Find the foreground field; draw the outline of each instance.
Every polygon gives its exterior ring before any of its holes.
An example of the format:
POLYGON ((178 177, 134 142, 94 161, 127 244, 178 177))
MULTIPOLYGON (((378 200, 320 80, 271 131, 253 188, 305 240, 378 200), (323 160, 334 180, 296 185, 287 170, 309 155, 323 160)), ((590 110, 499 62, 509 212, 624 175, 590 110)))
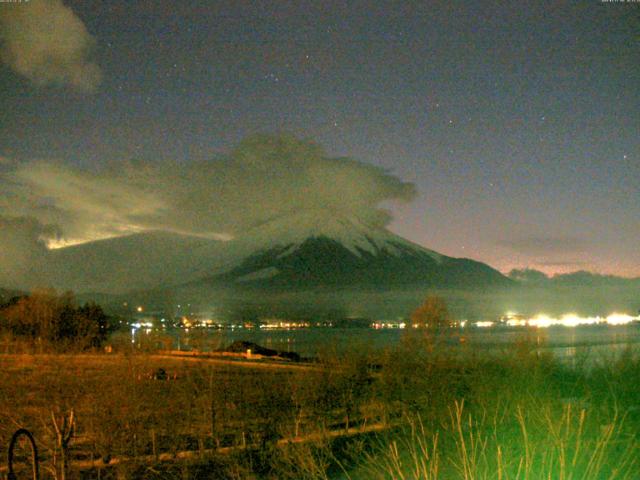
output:
MULTIPOLYGON (((530 479, 640 479, 638 431, 640 426, 640 359, 629 351, 610 363, 592 360, 571 367, 537 353, 524 338, 499 354, 485 355, 471 345, 453 355, 432 339, 414 338, 385 353, 360 351, 349 355, 325 355, 312 365, 187 358, 150 354, 54 355, 0 355, 0 439, 5 446, 14 430, 22 426, 33 432, 40 447, 44 478, 313 478, 530 479), (68 428, 72 410, 75 422, 67 443, 60 442, 60 431, 68 428)), ((28 463, 25 458, 18 458, 18 466, 28 463)))

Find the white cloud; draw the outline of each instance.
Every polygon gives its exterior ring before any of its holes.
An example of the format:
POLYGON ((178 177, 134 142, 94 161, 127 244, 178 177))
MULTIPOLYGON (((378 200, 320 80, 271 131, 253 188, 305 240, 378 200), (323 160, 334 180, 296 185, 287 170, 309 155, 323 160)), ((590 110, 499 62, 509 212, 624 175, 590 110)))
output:
POLYGON ((41 282, 46 282, 46 248, 42 240, 42 236, 55 237, 55 230, 51 227, 44 226, 35 219, 26 217, 6 217, 0 215, 0 287, 21 288, 36 286, 41 282))
POLYGON ((391 218, 379 206, 382 201, 395 199, 408 200, 414 196, 414 187, 379 168, 350 159, 329 158, 318 145, 286 136, 271 137, 259 136, 245 141, 228 156, 210 161, 187 163, 170 162, 156 163, 131 162, 111 165, 99 171, 88 171, 53 162, 37 162, 21 165, 0 177, 0 214, 30 217, 43 224, 56 225, 66 240, 79 241, 115 236, 146 230, 164 230, 213 237, 234 235, 274 218, 311 210, 324 210, 357 218, 371 225, 385 226, 391 218))
POLYGON ((28 2, 10 3, 0 4, 0 59, 17 73, 32 81, 35 85, 42 86, 51 84, 69 86, 87 92, 93 92, 100 83, 102 76, 100 68, 90 60, 90 54, 95 40, 87 31, 81 19, 68 7, 63 4, 62 0, 33 0, 28 2))
MULTIPOLYGON (((56 225, 60 228, 66 238, 72 241, 83 241, 114 236, 141 231, 148 227, 147 222, 140 222, 138 218, 152 217, 164 209, 164 201, 150 189, 140 189, 121 178, 113 178, 107 173, 91 173, 59 164, 43 162, 34 162, 21 166, 11 173, 4 176, 11 179, 12 187, 7 190, 13 194, 13 199, 10 205, 5 202, 5 210, 15 214, 33 217, 44 223, 56 225)), ((2 204, 0 196, 0 209, 2 204)))

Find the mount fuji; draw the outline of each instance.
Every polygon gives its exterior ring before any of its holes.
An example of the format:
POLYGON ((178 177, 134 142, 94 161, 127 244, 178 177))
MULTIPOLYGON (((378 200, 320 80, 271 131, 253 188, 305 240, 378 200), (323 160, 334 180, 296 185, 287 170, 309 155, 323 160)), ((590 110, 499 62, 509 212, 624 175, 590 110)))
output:
POLYGON ((225 241, 161 232, 149 232, 62 248, 50 252, 49 277, 51 284, 81 292, 121 293, 149 289, 217 289, 270 289, 305 290, 321 288, 336 289, 364 287, 383 290, 392 287, 414 286, 419 287, 468 288, 509 285, 514 282, 487 265, 473 260, 448 257, 410 242, 384 228, 373 227, 357 219, 330 212, 305 211, 272 219, 245 232, 232 240, 225 241))
POLYGON ((512 284, 510 280, 494 269, 477 261, 448 257, 413 243, 383 228, 369 226, 357 219, 337 214, 319 214, 315 212, 304 212, 296 215, 277 218, 258 226, 235 239, 228 247, 228 268, 200 279, 195 283, 215 285, 238 285, 251 288, 316 288, 373 287, 381 289, 404 286, 473 288, 479 286, 495 286, 512 284))

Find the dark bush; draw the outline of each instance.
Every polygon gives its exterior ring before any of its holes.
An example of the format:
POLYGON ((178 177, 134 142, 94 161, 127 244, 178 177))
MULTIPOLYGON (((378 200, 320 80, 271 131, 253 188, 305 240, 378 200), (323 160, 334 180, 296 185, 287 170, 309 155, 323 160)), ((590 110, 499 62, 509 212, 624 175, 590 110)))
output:
POLYGON ((8 333, 18 340, 24 340, 52 346, 56 348, 83 350, 90 348, 99 347, 106 338, 108 327, 108 318, 100 306, 92 303, 78 306, 72 293, 68 292, 58 296, 55 291, 49 290, 35 291, 28 296, 16 297, 0 307, 0 329, 4 333, 8 333))

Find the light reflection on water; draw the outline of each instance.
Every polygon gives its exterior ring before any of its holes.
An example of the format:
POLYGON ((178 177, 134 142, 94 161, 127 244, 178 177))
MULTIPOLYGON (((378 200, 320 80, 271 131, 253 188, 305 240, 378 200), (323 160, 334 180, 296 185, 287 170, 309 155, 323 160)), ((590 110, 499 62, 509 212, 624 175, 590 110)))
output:
MULTIPOLYGON (((211 351, 225 346, 237 340, 250 341, 271 349, 290 352, 296 352, 306 357, 315 356, 327 351, 344 352, 355 350, 381 350, 397 345, 400 341, 404 331, 396 329, 376 330, 368 328, 305 328, 294 330, 276 330, 244 329, 224 330, 192 329, 188 332, 176 330, 170 334, 174 340, 174 348, 189 350, 211 351)), ((587 352, 592 356, 614 356, 629 347, 640 347, 640 324, 634 324, 614 326, 608 325, 583 326, 574 328, 556 327, 541 329, 506 328, 486 329, 466 329, 455 333, 445 344, 452 348, 462 348, 471 346, 475 349, 485 349, 489 352, 504 350, 511 344, 524 339, 534 344, 542 352, 551 352, 558 358, 574 358, 587 352)))

